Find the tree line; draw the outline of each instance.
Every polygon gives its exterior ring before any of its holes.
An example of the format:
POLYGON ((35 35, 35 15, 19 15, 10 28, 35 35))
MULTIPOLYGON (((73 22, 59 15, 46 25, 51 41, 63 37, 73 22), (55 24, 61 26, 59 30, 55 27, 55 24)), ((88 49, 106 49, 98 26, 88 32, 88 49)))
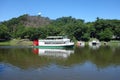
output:
POLYGON ((42 39, 46 38, 48 36, 57 36, 59 35, 68 36, 70 39, 75 40, 89 41, 91 37, 92 38, 96 38, 100 40, 101 41, 109 41, 113 39, 118 40, 120 40, 120 20, 114 19, 100 19, 99 17, 93 22, 86 22, 82 19, 78 19, 71 17, 72 16, 58 18, 54 20, 50 19, 47 17, 43 17, 39 15, 40 16, 31 16, 27 14, 20 16, 16 18, 13 18, 7 21, 4 21, 0 23, 0 40, 8 40, 16 38, 25 39, 27 39, 32 40, 41 38, 42 39))

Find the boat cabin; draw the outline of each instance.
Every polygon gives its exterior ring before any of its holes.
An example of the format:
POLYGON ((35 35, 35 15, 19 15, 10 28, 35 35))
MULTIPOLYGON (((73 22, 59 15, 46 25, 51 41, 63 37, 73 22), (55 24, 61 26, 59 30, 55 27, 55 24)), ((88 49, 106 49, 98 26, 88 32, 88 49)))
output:
POLYGON ((71 40, 67 38, 62 36, 48 36, 47 38, 43 40, 39 40, 40 43, 43 43, 44 41, 44 44, 63 44, 71 42, 69 41, 71 40))

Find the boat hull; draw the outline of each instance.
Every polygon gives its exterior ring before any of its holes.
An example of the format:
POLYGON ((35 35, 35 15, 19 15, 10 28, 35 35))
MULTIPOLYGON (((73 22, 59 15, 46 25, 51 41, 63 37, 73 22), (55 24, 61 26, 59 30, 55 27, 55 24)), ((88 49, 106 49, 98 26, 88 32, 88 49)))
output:
POLYGON ((66 45, 60 46, 54 45, 56 46, 51 46, 47 45, 49 46, 46 45, 44 46, 34 46, 34 48, 38 48, 45 49, 60 49, 69 48, 73 48, 75 46, 73 45, 66 45))

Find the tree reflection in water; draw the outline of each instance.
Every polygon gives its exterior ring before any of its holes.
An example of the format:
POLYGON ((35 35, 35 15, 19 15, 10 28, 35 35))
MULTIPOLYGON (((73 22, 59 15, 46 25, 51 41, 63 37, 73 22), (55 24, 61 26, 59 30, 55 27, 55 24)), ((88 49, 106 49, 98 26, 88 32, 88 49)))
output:
MULTIPOLYGON (((105 47, 96 48, 98 49, 93 49, 89 47, 78 47, 73 50, 61 50, 57 51, 56 50, 57 54, 54 54, 55 52, 52 54, 51 52, 51 56, 47 56, 47 55, 42 56, 43 54, 42 55, 40 54, 35 55, 32 48, 0 48, 0 62, 3 63, 7 63, 18 67, 22 69, 33 68, 43 67, 48 65, 52 63, 55 64, 59 65, 60 66, 66 66, 68 67, 73 66, 79 64, 86 63, 84 62, 88 61, 96 65, 97 68, 104 68, 112 65, 115 66, 119 66, 120 64, 120 56, 119 51, 120 53, 120 47, 115 47, 103 46, 105 47), (60 56, 67 57, 63 59, 64 58, 59 58, 60 56), (54 59, 53 57, 54 55, 54 59)), ((38 52, 37 50, 36 54, 38 52)), ((54 51, 53 49, 52 51, 54 51)))

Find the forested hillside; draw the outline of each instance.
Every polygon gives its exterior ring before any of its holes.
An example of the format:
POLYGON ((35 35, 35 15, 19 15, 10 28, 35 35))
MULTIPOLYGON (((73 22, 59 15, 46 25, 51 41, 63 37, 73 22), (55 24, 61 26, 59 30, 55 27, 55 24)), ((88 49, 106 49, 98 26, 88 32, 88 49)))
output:
POLYGON ((16 18, 13 18, 7 21, 4 21, 0 23, 0 40, 8 40, 16 38, 25 39, 27 38, 28 39, 32 40, 40 38, 45 38, 47 36, 52 36, 63 35, 67 36, 73 40, 80 40, 87 41, 91 38, 96 38, 102 41, 110 41, 111 39, 115 39, 120 40, 120 20, 103 19, 97 18, 96 19, 94 22, 83 22, 85 21, 81 19, 77 19, 70 16, 68 17, 64 17, 58 18, 54 20, 52 20, 47 17, 43 17, 39 15, 40 16, 31 16, 27 14, 20 16, 16 18))

